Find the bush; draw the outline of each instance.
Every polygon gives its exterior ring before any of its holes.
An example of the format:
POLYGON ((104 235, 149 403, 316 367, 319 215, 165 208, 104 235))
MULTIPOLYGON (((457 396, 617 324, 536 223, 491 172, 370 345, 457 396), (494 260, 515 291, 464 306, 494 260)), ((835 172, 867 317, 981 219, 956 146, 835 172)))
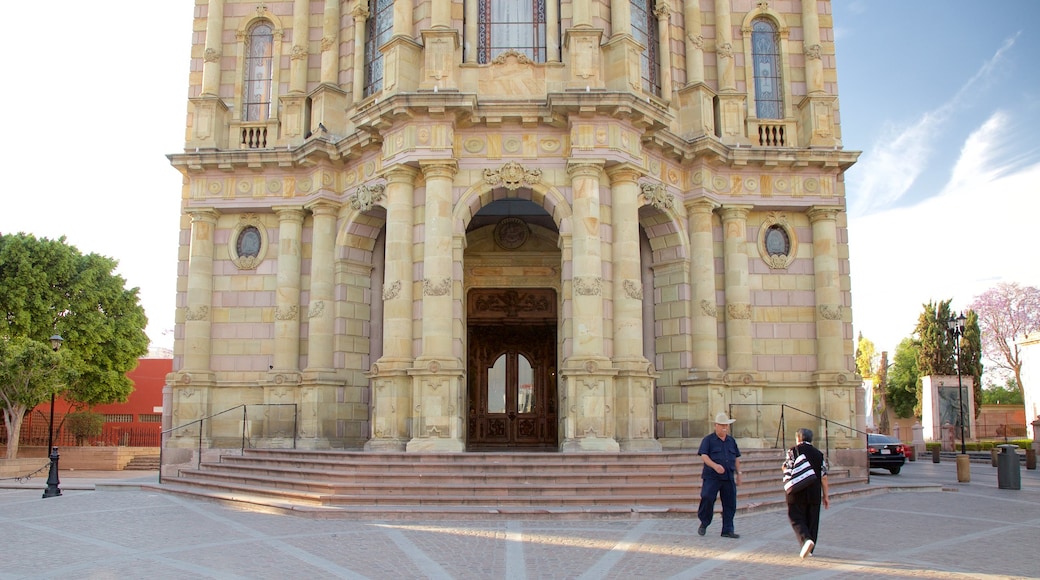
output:
POLYGON ((70 413, 65 419, 68 430, 75 436, 77 445, 83 445, 90 438, 99 436, 103 433, 104 416, 100 414, 89 411, 70 413))

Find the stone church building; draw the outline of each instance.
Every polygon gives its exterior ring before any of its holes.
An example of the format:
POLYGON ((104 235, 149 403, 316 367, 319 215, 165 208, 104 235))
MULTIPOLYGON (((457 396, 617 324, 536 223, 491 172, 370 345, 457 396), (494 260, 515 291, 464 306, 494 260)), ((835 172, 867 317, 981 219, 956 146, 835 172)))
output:
MULTIPOLYGON (((170 433, 166 448, 239 448, 245 429, 252 445, 422 453, 509 450, 629 452, 695 448, 719 411, 734 416, 733 433, 744 447, 775 446, 782 411, 789 436, 800 425, 822 430, 821 418, 862 429, 863 414, 854 362, 844 173, 858 158, 841 143, 831 1, 824 0, 196 0, 184 151, 168 156, 183 178, 174 366, 165 387, 165 427, 187 426, 170 433), (243 429, 241 412, 191 423, 244 404, 253 406, 243 429)), ((854 431, 829 425, 831 447, 864 447, 854 431)))

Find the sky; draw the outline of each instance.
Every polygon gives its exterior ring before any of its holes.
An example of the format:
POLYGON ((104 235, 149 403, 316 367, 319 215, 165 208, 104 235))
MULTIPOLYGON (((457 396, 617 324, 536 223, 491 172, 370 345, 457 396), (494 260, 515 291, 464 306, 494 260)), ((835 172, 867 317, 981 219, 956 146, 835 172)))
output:
MULTIPOLYGON (((951 299, 955 310, 966 309, 975 296, 1003 281, 1040 287, 1040 263, 1034 231, 1040 204, 1040 75, 1035 72, 1040 52, 1040 0, 833 0, 843 147, 863 153, 846 175, 854 335, 861 333, 891 355, 901 339, 910 336, 925 302, 951 299)), ((194 0, 108 0, 105 10, 79 10, 68 0, 55 3, 16 2, 7 7, 7 22, 24 23, 0 34, 0 49, 9 56, 6 89, 0 93, 4 110, 16 113, 5 120, 7 138, 0 146, 5 164, 0 233, 26 232, 51 239, 63 236, 79 250, 114 257, 129 287, 137 287, 149 321, 147 332, 154 347, 173 348, 181 177, 165 156, 183 149, 194 0), (133 24, 112 14, 134 14, 133 24)))

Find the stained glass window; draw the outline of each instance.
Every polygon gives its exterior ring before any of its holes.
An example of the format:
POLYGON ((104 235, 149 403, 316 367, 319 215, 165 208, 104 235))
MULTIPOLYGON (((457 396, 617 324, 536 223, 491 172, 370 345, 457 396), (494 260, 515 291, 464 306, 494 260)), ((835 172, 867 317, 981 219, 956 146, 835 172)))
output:
POLYGON ((642 90, 655 95, 660 95, 660 77, 658 25, 654 10, 654 0, 630 0, 632 32, 634 39, 645 47, 641 55, 641 76, 642 90))
POLYGON ((393 31, 393 10, 394 0, 369 0, 369 15, 366 25, 365 58, 364 67, 365 77, 364 96, 368 96, 380 91, 383 85, 383 55, 378 48, 384 44, 391 38, 393 31))
POLYGON ((767 19, 756 19, 752 24, 752 50, 753 70, 755 87, 756 111, 758 119, 780 119, 784 118, 780 55, 779 37, 775 24, 767 19))
POLYGON ((478 63, 489 63, 497 56, 509 50, 514 50, 524 54, 534 62, 546 62, 546 23, 545 0, 478 0, 478 63))
POLYGON ((250 29, 246 40, 245 73, 243 92, 243 121, 259 121, 267 119, 269 115, 272 95, 273 61, 273 26, 267 22, 259 22, 250 29))

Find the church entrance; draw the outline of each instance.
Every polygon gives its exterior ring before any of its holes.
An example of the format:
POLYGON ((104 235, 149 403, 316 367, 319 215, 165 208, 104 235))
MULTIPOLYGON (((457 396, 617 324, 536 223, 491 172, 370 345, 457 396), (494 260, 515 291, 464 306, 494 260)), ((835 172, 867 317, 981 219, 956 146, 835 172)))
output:
POLYGON ((468 450, 523 450, 527 451, 556 450, 558 445, 556 371, 557 333, 555 315, 555 292, 550 289, 525 289, 521 290, 475 289, 469 295, 468 361, 467 384, 468 400, 468 450))

